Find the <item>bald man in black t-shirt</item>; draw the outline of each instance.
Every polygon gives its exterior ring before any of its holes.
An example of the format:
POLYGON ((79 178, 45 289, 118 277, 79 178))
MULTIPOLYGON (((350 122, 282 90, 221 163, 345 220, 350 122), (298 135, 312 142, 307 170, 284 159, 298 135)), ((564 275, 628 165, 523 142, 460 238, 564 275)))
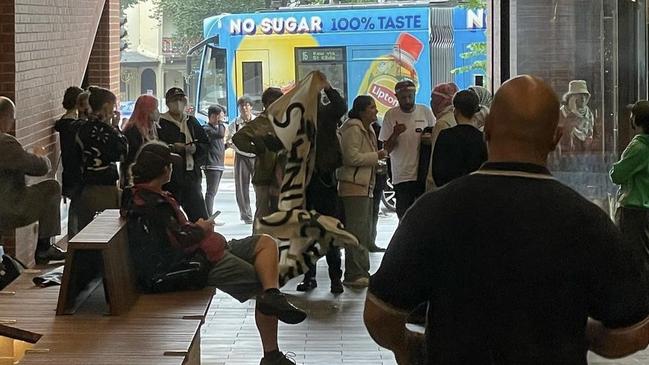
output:
POLYGON ((392 350, 400 364, 413 363, 410 354, 422 344, 427 358, 417 360, 430 365, 519 364, 587 364, 587 349, 609 357, 625 356, 646 347, 649 340, 649 313, 647 272, 638 261, 640 247, 621 245, 619 232, 603 211, 554 179, 545 166, 548 153, 554 149, 562 134, 557 126, 559 103, 552 89, 538 79, 524 75, 505 83, 496 94, 484 131, 490 158, 476 174, 456 179, 439 190, 421 197, 405 215, 391 241, 378 272, 371 278, 364 316, 367 329, 378 344, 392 350), (429 302, 425 341, 405 329, 406 314, 422 302, 429 302), (620 335, 612 328, 626 328, 620 335))

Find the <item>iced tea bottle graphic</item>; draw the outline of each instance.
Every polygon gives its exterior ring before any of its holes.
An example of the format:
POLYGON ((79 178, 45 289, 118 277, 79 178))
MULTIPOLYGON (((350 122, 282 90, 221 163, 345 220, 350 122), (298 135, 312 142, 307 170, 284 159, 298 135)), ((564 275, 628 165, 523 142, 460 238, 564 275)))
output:
POLYGON ((421 41, 409 33, 401 33, 397 40, 397 44, 391 54, 381 56, 372 62, 366 73, 359 89, 359 94, 367 94, 373 96, 377 102, 377 108, 381 118, 390 108, 398 106, 398 102, 394 93, 394 88, 397 82, 406 79, 412 80, 418 87, 418 77, 414 66, 420 56, 424 46, 421 41))

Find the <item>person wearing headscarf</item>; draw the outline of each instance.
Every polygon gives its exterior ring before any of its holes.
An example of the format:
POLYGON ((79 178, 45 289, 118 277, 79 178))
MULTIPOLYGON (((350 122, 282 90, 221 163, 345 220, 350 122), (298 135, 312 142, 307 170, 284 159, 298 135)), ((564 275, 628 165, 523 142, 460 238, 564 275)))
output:
POLYGON ((474 115, 472 122, 475 127, 482 131, 484 127, 485 122, 490 110, 491 105, 493 101, 493 96, 491 92, 487 89, 481 86, 472 86, 468 88, 468 89, 474 92, 478 97, 480 107, 480 111, 474 115))
POLYGON ((454 114, 453 99, 454 96, 459 90, 458 86, 454 83, 443 83, 437 85, 433 90, 431 97, 431 108, 437 120, 431 134, 431 154, 426 183, 426 192, 435 190, 436 186, 432 174, 432 158, 436 141, 442 130, 453 127, 457 125, 454 114))

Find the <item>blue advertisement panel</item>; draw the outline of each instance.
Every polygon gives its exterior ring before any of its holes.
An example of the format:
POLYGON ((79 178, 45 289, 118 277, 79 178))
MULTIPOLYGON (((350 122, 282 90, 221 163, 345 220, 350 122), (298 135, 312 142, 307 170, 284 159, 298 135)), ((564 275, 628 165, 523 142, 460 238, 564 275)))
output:
POLYGON ((455 81, 462 89, 472 85, 478 84, 481 77, 484 81, 485 74, 485 70, 472 68, 475 62, 486 61, 486 53, 475 55, 472 49, 479 49, 486 41, 486 30, 487 14, 484 9, 472 10, 468 10, 460 8, 456 8, 453 12, 453 21, 455 45, 455 68, 465 67, 467 70, 455 74, 455 81))
MULTIPOLYGON (((221 64, 225 65, 222 78, 206 77, 221 72, 208 59, 204 62, 200 81, 201 103, 215 102, 206 97, 219 82, 226 84, 228 113, 231 118, 236 115, 236 97, 244 95, 251 96, 257 110, 261 108, 259 100, 264 89, 273 86, 288 90, 302 77, 311 70, 321 70, 326 74, 332 85, 342 91, 350 105, 356 95, 369 94, 376 99, 380 115, 398 104, 393 92, 396 82, 408 78, 418 85, 417 102, 428 105, 431 89, 430 8, 425 4, 420 6, 358 6, 333 10, 313 9, 302 9, 244 14, 230 14, 209 18, 204 21, 204 38, 219 36, 211 46, 225 50, 221 64)), ((472 42, 474 38, 462 36, 462 45, 472 42)), ((458 78, 460 86, 465 86, 471 76, 466 80, 458 78)), ((459 10, 453 13, 454 18, 467 11, 459 10)), ((484 33, 474 32, 480 34, 484 40, 484 33)))

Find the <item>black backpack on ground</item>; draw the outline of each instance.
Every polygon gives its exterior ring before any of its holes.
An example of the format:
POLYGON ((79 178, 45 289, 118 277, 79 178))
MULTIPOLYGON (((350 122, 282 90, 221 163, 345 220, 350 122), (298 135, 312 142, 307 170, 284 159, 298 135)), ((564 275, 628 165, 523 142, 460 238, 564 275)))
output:
POLYGON ((0 264, 0 290, 4 289, 7 286, 17 278, 22 272, 25 268, 25 266, 17 260, 5 254, 6 255, 2 255, 2 261, 0 264))

